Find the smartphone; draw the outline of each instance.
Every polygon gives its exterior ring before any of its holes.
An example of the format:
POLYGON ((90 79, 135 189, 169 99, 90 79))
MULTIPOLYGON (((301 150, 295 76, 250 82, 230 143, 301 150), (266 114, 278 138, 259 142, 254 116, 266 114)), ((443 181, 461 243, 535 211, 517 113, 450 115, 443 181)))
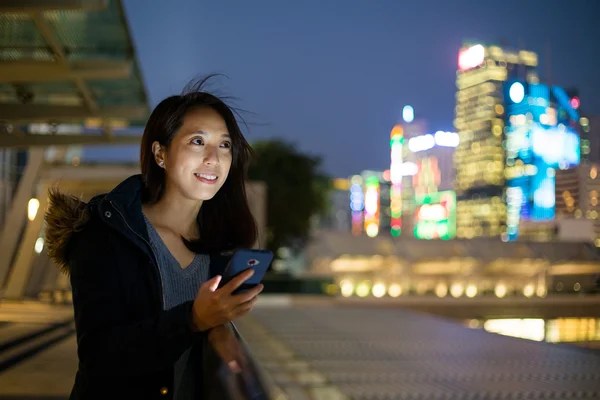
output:
POLYGON ((235 294, 244 292, 258 285, 262 280, 273 259, 273 253, 268 250, 241 249, 243 250, 237 250, 233 255, 223 274, 222 286, 241 273, 249 269, 254 269, 254 274, 237 289, 233 293, 235 294))

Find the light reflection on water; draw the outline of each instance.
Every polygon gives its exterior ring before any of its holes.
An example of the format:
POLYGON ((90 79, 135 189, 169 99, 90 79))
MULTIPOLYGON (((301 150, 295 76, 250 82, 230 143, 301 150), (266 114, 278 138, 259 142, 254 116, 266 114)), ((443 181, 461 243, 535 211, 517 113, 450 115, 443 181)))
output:
POLYGON ((474 320, 467 320, 465 324, 471 328, 482 328, 489 332, 536 341, 544 341, 552 343, 577 343, 600 342, 600 319, 596 318, 561 318, 548 320, 531 318, 509 318, 504 319, 489 319, 484 321, 474 320))

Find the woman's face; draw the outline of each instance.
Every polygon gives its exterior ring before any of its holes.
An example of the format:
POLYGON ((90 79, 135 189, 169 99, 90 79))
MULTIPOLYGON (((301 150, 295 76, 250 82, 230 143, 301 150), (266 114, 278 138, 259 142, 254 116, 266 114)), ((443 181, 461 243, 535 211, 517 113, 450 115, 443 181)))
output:
MULTIPOLYGON (((223 185, 227 178, 232 162, 232 142, 224 119, 209 106, 191 110, 185 115, 183 124, 172 140, 167 150, 160 152, 166 176, 166 191, 177 191, 187 199, 201 201, 211 199, 223 185)), ((154 146, 158 146, 158 142, 154 142, 154 146)))

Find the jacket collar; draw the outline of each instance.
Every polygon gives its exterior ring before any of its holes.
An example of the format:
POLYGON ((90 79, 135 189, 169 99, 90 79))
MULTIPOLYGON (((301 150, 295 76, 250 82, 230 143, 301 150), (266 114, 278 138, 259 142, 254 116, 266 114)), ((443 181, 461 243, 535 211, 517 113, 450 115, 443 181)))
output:
MULTIPOLYGON (((148 233, 142 210, 142 200, 144 185, 142 175, 135 175, 126 179, 122 182, 109 193, 105 195, 98 196, 90 201, 90 205, 97 204, 98 209, 101 219, 125 235, 153 259, 155 259, 150 246, 148 233), (117 213, 116 217, 113 213, 113 211, 117 213)), ((232 256, 228 253, 215 253, 210 255, 210 276, 221 274, 232 256)))
MULTIPOLYGON (((149 241, 147 230, 142 211, 142 204, 143 180, 139 174, 126 179, 108 194, 99 195, 95 197, 87 204, 77 197, 60 192, 57 187, 52 189, 48 192, 50 203, 45 215, 46 225, 46 242, 48 255, 64 272, 68 273, 70 260, 69 245, 74 234, 85 229, 92 219, 98 219, 108 226, 124 236, 156 262, 149 241)), ((210 254, 210 276, 222 273, 230 258, 230 254, 217 254, 210 254)), ((89 229, 97 229, 96 226, 89 229)))
POLYGON ((142 195, 144 186, 142 176, 140 175, 133 175, 122 182, 109 193, 95 197, 90 202, 91 207, 97 206, 101 219, 110 225, 120 230, 124 229, 128 230, 147 241, 149 240, 142 210, 142 195), (120 217, 126 225, 124 226, 114 217, 120 217), (118 216, 112 215, 115 210, 118 216))

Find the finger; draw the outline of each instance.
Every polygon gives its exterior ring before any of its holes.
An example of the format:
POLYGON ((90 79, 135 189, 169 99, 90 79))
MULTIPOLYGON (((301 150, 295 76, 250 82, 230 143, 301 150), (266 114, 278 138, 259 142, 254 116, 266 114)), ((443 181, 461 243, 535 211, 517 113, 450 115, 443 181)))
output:
POLYGON ((234 303, 242 304, 254 298, 260 293, 261 293, 264 288, 264 285, 260 284, 255 287, 243 292, 244 293, 237 294, 232 296, 232 299, 234 303))
POLYGON ((233 373, 240 373, 242 370, 238 362, 239 361, 234 360, 227 362, 228 366, 233 373))
POLYGON ((212 292, 216 291, 222 279, 223 278, 219 275, 217 275, 210 280, 205 283, 208 287, 211 292, 212 292))
POLYGON ((232 313, 234 316, 234 318, 240 317, 246 314, 253 308, 259 298, 255 297, 254 298, 235 307, 232 313))
POLYGON ((238 288, 248 279, 254 274, 254 269, 249 269, 244 271, 236 276, 229 282, 224 286, 220 290, 225 294, 230 294, 238 288))

